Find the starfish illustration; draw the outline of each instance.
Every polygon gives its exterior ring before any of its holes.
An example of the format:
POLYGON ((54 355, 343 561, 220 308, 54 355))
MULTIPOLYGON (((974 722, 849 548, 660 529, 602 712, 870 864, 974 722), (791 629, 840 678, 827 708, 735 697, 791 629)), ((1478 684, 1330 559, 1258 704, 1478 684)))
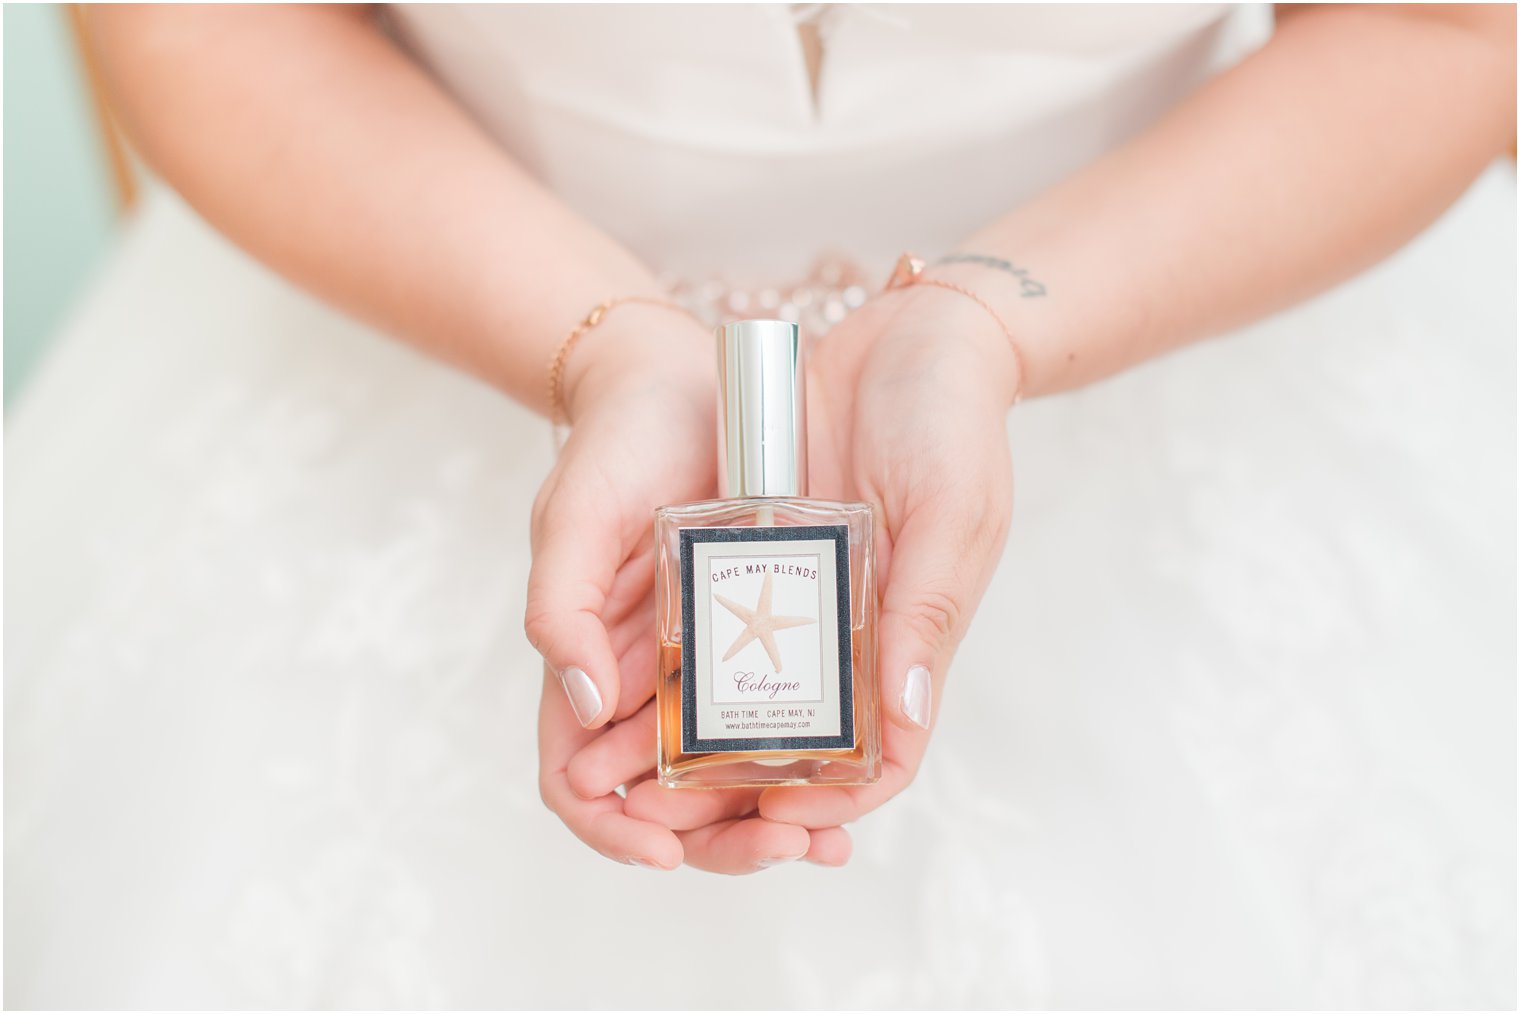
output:
POLYGON ((781 673, 782 665, 774 634, 778 630, 816 623, 816 619, 800 617, 773 616, 771 612, 772 606, 772 574, 766 572, 758 602, 753 609, 742 606, 720 595, 714 594, 714 599, 747 624, 722 659, 726 662, 757 637, 765 650, 777 674, 781 673))

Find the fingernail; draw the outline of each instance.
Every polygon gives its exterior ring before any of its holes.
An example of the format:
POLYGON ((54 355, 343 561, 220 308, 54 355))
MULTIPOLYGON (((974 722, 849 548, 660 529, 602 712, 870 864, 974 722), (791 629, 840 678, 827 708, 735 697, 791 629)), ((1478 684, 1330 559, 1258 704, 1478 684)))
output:
POLYGON ((635 857, 628 858, 628 863, 633 866, 644 869, 662 872, 669 872, 666 868, 658 865, 648 860, 635 857))
POLYGON ((559 677, 577 719, 582 726, 586 727, 602 710, 602 698, 596 686, 584 670, 571 665, 560 672, 559 677))
POLYGON ((932 704, 931 681, 929 669, 922 665, 913 665, 907 671, 901 697, 901 707, 904 714, 911 722, 925 730, 929 728, 932 704))
POLYGON ((804 858, 805 853, 802 855, 774 857, 765 858, 760 860, 757 865, 762 868, 769 868, 793 862, 804 858))

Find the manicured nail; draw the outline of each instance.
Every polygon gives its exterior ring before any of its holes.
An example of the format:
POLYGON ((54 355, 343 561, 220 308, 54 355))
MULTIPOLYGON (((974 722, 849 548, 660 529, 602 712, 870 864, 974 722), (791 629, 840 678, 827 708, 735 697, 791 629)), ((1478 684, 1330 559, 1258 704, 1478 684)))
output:
POLYGON ((759 860, 757 865, 763 868, 769 868, 797 861, 803 858, 807 853, 800 855, 790 856, 772 857, 759 860))
POLYGON ((596 686, 584 670, 571 665, 560 672, 559 677, 578 721, 585 728, 602 710, 602 698, 596 686))
POLYGON ((929 729, 932 703, 931 681, 929 669, 922 665, 913 665, 907 671, 901 697, 901 708, 907 718, 922 729, 929 729))
POLYGON ((635 857, 628 858, 628 863, 633 866, 644 869, 662 872, 669 872, 666 868, 658 865, 648 860, 635 857))

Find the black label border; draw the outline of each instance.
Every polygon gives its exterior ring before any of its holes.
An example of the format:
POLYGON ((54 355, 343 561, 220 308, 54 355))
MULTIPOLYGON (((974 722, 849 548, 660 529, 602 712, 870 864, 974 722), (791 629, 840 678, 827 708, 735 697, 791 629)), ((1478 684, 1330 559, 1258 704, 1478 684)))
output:
POLYGON ((850 588, 849 533, 846 524, 784 527, 681 528, 679 532, 682 645, 681 702, 683 753, 827 750, 849 750, 855 747, 853 692, 853 649, 850 588), (702 739, 696 737, 696 654, 694 576, 694 547, 696 543, 741 543, 795 541, 832 540, 835 546, 836 605, 838 626, 840 734, 836 736, 790 736, 702 739))

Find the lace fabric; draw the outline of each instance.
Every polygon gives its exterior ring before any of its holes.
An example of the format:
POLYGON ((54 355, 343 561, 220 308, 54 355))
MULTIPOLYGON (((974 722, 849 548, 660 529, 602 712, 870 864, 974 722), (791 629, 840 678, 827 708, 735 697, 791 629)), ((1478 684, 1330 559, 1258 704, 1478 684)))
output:
POLYGON ((155 196, 61 346, 7 422, 7 585, 6 696, 7 1002, 18 1007, 623 1006, 928 1007, 1506 1007, 1514 1002, 1513 570, 1513 308, 1492 294, 1513 284, 1513 175, 1492 174, 1445 221, 1394 262, 1303 309, 1077 395, 1022 405, 1011 424, 1020 485, 1010 545, 951 674, 933 747, 912 788, 854 828, 858 853, 844 872, 801 867, 738 881, 685 872, 662 878, 608 863, 574 841, 536 798, 533 734, 540 666, 521 634, 528 509, 549 460, 538 420, 485 389, 313 304, 227 247, 177 203, 155 196), (826 949, 815 928, 838 925, 826 949))

